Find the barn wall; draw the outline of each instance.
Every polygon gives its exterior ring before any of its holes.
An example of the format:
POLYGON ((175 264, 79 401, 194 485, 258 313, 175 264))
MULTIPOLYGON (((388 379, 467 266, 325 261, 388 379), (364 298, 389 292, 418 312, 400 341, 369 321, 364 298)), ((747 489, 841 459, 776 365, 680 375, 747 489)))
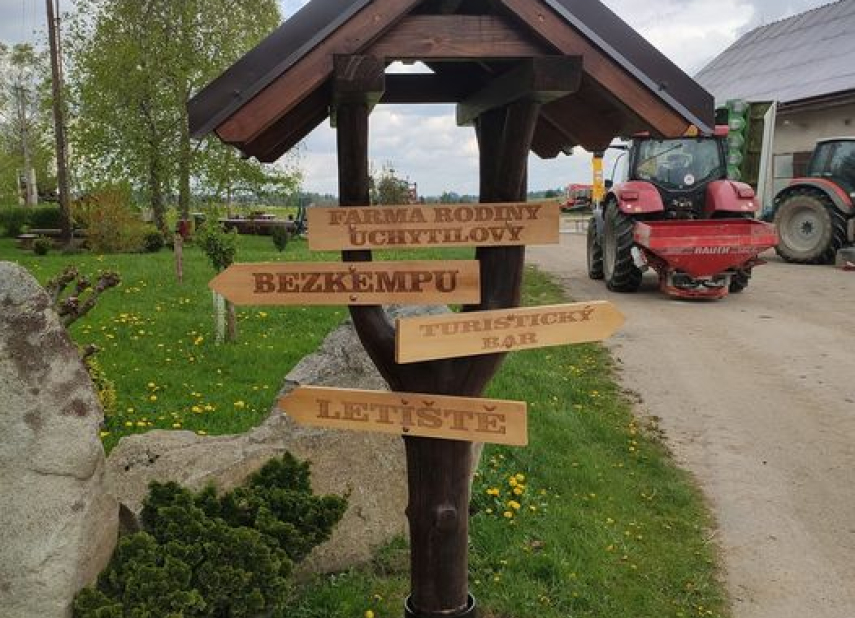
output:
POLYGON ((855 136, 855 103, 825 109, 801 111, 790 113, 779 112, 777 121, 774 150, 776 154, 782 154, 812 151, 817 140, 825 138, 847 136, 855 136))

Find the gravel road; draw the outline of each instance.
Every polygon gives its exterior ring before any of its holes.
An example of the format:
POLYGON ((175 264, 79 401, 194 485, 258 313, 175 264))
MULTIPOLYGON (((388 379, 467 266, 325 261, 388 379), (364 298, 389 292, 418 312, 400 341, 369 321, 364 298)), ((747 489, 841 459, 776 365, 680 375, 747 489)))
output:
POLYGON ((719 525, 717 540, 722 549, 734 618, 855 618, 855 273, 832 268, 789 265, 769 254, 769 264, 758 268, 746 292, 713 302, 682 302, 659 294, 655 275, 648 273, 638 294, 625 295, 610 293, 602 282, 589 281, 585 273, 585 236, 563 233, 560 246, 528 248, 528 262, 558 277, 575 300, 607 299, 615 303, 628 318, 625 327, 607 344, 622 365, 620 378, 624 386, 640 396, 639 413, 657 417, 678 462, 694 474, 710 503, 719 525))

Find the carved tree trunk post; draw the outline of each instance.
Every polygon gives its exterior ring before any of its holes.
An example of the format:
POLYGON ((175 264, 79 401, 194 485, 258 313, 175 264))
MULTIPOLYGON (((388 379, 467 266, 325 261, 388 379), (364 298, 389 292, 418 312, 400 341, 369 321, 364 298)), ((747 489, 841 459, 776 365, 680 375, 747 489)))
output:
MULTIPOLYGON (((467 442, 405 437, 408 471, 412 593, 405 607, 406 616, 425 618, 467 618, 475 615, 474 599, 468 594, 468 513, 473 446, 467 442)), ((350 313, 364 347, 393 391, 480 397, 505 356, 500 354, 398 366, 394 361, 395 332, 381 307, 350 307, 350 313)), ((368 120, 370 110, 368 91, 375 91, 382 80, 383 63, 369 57, 336 58, 335 86, 341 207, 369 205, 368 120), (356 97, 361 85, 366 96, 356 97)), ((481 202, 525 200, 526 194, 527 159, 540 105, 525 101, 482 114, 477 123, 481 157, 481 202)), ((506 308, 519 305, 524 259, 524 247, 478 249, 482 273, 482 304, 465 309, 474 310, 506 308)), ((345 261, 370 261, 371 251, 347 251, 342 254, 345 261)))

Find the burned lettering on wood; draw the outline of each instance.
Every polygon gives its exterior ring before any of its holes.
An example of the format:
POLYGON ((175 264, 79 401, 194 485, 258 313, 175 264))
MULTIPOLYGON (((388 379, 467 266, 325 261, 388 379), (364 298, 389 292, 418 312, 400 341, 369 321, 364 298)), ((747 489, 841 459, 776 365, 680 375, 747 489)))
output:
POLYGON ((318 263, 235 264, 211 281, 210 286, 236 305, 312 305, 335 304, 373 305, 382 304, 426 304, 475 303, 480 302, 480 271, 477 261, 428 262, 387 262, 352 264, 318 263))
POLYGON ((406 393, 391 393, 315 387, 300 387, 279 401, 280 407, 299 423, 313 426, 427 437, 517 445, 525 445, 527 441, 526 404, 519 402, 406 393))
POLYGON ((399 364, 444 358, 449 358, 601 340, 611 335, 623 322, 624 318, 609 302, 597 302, 585 303, 422 317, 398 320, 396 357, 399 364))
POLYGON ((506 246, 557 243, 559 236, 558 203, 542 203, 474 204, 425 206, 402 206, 331 208, 313 208, 308 211, 310 232, 309 243, 312 250, 392 248, 429 246, 506 246))

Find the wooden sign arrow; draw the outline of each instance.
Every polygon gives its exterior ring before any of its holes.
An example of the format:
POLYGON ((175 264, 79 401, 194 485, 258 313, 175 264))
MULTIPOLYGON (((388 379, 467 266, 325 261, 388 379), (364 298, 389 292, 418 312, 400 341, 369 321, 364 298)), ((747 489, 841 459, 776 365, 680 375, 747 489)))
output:
POLYGON ((396 358, 398 363, 410 363, 429 360, 486 354, 603 340, 611 336, 624 322, 624 317, 609 301, 592 302, 492 311, 452 314, 401 319, 397 319, 396 358))
POLYGON ((300 424, 319 427, 478 442, 483 442, 521 446, 527 444, 527 405, 522 402, 407 393, 400 393, 315 387, 299 387, 279 400, 279 407, 300 424))
POLYGON ((365 262, 353 263, 278 263, 236 264, 221 273, 209 283, 210 287, 236 305, 348 305, 480 303, 480 269, 477 260, 460 261, 365 262))
POLYGON ((506 246, 536 244, 554 244, 559 242, 559 206, 557 202, 482 204, 428 205, 332 208, 308 208, 309 246, 313 250, 386 249, 435 246, 451 247, 470 246, 506 246))

